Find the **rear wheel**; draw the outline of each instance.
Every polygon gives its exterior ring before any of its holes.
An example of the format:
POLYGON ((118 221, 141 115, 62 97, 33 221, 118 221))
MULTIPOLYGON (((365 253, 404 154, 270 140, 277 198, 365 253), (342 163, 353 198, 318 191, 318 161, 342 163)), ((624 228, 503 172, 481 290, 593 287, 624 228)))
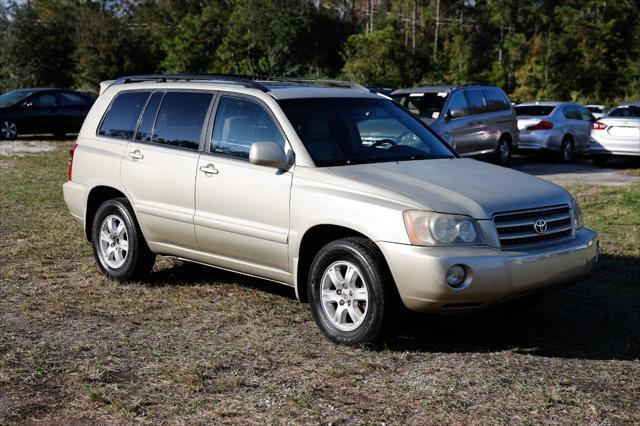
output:
POLYGON ((559 160, 562 162, 569 162, 573 159, 574 147, 573 140, 569 137, 565 137, 562 142, 559 154, 559 160))
POLYGON ((606 166, 609 160, 609 156, 605 155, 592 155, 592 158, 591 156, 592 161, 595 166, 602 167, 606 166))
POLYGON ((511 155, 511 145, 510 141, 508 137, 502 137, 499 141, 498 145, 496 149, 495 158, 496 156, 496 162, 501 165, 508 165, 511 155))
POLYGON ((333 241, 321 249, 311 265, 308 286, 310 307, 315 321, 323 333, 332 341, 336 343, 352 345, 365 344, 377 342, 382 336, 388 324, 394 295, 392 289, 393 283, 382 255, 374 243, 364 238, 352 237, 333 241))
POLYGON ((18 135, 18 128, 16 122, 12 120, 8 119, 2 119, 0 122, 0 135, 3 139, 7 140, 11 140, 15 139, 18 135))
POLYGON ((118 281, 127 281, 139 279, 150 271, 155 261, 155 256, 148 247, 128 201, 124 197, 105 201, 99 208, 94 217, 92 228, 92 243, 94 255, 100 271, 108 277, 118 281))

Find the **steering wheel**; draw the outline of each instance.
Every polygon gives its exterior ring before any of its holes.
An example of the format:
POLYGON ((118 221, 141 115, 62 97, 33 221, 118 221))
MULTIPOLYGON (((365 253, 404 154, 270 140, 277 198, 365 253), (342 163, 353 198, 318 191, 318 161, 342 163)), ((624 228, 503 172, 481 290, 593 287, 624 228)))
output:
POLYGON ((382 139, 378 141, 377 141, 371 145, 369 147, 375 149, 384 144, 389 144, 396 147, 397 143, 389 139, 382 139))

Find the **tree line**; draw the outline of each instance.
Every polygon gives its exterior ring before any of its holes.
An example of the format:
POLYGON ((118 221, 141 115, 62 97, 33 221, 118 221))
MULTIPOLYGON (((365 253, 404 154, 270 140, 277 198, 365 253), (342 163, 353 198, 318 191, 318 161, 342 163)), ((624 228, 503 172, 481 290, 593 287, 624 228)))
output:
POLYGON ((127 74, 165 72, 207 72, 265 76, 299 76, 348 79, 370 85, 405 87, 420 84, 483 82, 500 86, 515 100, 566 100, 613 103, 625 100, 640 100, 640 0, 627 0, 229 0, 0 0, 0 91, 26 86, 57 86, 96 91, 98 82, 127 74))

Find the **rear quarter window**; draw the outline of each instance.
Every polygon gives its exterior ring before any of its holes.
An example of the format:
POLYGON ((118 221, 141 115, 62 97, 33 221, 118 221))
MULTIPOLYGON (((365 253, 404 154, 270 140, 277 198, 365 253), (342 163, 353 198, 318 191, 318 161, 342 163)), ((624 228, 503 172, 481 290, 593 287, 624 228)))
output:
POLYGON ((121 139, 131 139, 134 134, 137 122, 141 112, 145 105, 150 92, 125 92, 117 95, 104 117, 98 132, 99 135, 121 139))

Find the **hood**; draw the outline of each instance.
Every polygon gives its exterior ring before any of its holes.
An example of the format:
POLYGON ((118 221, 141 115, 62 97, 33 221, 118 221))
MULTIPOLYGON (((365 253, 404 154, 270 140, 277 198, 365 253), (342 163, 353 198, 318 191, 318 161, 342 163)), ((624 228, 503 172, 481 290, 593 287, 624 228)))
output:
POLYGON ((550 182, 520 172, 470 159, 440 159, 434 160, 379 163, 334 167, 330 168, 333 172, 344 178, 376 186, 387 191, 393 191, 415 200, 426 209, 444 213, 464 214, 477 219, 491 219, 494 213, 561 204, 570 204, 570 196, 564 189, 550 182))

